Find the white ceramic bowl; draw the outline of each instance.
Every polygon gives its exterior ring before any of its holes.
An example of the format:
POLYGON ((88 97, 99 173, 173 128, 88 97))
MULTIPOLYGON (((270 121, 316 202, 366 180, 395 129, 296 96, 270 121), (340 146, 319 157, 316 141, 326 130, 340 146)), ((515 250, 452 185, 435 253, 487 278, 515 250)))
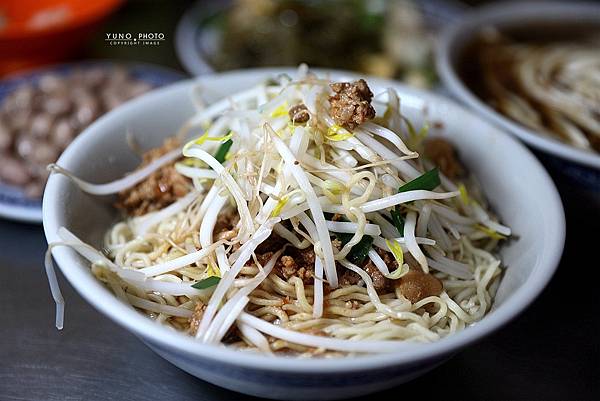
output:
POLYGON ((583 23, 592 23, 600 25, 600 3, 559 2, 531 2, 513 1, 490 5, 465 14, 463 18, 447 27, 440 36, 436 53, 437 69, 443 83, 453 96, 470 107, 483 117, 516 136, 528 145, 541 152, 540 154, 552 169, 575 184, 582 189, 592 192, 600 199, 600 155, 575 148, 556 139, 539 134, 496 111, 481 99, 464 83, 457 70, 465 46, 469 45, 482 28, 490 26, 507 29, 539 23, 557 23, 573 26, 583 23))
MULTIPOLYGON (((137 336, 161 356, 195 376, 231 390, 270 398, 289 399, 331 399, 356 396, 391 387, 414 378, 433 368, 463 348, 494 332, 524 310, 548 283, 559 261, 564 244, 565 224, 561 201, 551 180, 540 164, 524 146, 466 110, 443 98, 405 87, 393 82, 373 78, 368 80, 375 93, 390 85, 398 90, 402 100, 403 113, 420 123, 425 112, 432 121, 443 121, 447 137, 456 144, 465 163, 478 177, 494 208, 519 239, 502 248, 501 255, 507 268, 492 311, 480 322, 455 335, 404 352, 337 359, 295 359, 283 357, 274 358, 204 345, 187 336, 161 326, 124 305, 90 273, 89 265, 72 250, 64 247, 54 248, 53 254, 64 275, 81 295, 98 310, 137 336)), ((148 148, 159 145, 164 137, 177 131, 180 124, 194 112, 190 96, 193 87, 198 84, 206 94, 216 99, 252 86, 281 70, 270 69, 235 72, 205 76, 196 80, 175 84, 132 101, 101 118, 80 135, 62 155, 58 163, 87 180, 103 182, 117 178, 136 167, 136 160, 126 145, 126 130, 143 137, 143 145, 148 148)), ((63 176, 53 175, 47 184, 43 204, 44 228, 48 242, 58 241, 57 228, 65 226, 89 243, 100 247, 103 235, 118 216, 108 200, 84 194, 63 176)), ((333 73, 336 80, 355 76, 349 74, 333 73)))

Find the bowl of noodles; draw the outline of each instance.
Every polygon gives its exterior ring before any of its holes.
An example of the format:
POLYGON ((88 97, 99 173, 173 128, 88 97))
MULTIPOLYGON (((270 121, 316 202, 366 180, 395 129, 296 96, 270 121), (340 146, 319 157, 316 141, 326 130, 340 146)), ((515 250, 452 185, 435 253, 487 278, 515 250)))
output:
POLYGON ((201 379, 238 392, 278 399, 334 399, 366 394, 408 381, 435 367, 461 349, 495 331, 525 309, 549 281, 560 259, 564 241, 564 213, 553 182, 535 158, 518 142, 448 100, 386 80, 333 71, 311 71, 305 65, 297 69, 256 69, 209 75, 154 91, 100 118, 72 143, 51 170, 43 201, 44 227, 49 245, 45 267, 57 308, 56 325, 63 328, 64 304, 51 257, 78 292, 98 310, 140 338, 162 357, 201 379))
POLYGON ((597 50, 600 43, 600 5, 592 3, 515 2, 511 4, 490 5, 472 12, 459 22, 447 27, 438 44, 437 65, 441 79, 452 95, 492 122, 507 130, 533 148, 543 161, 568 184, 600 198, 600 115, 598 104, 600 97, 600 58, 597 50))

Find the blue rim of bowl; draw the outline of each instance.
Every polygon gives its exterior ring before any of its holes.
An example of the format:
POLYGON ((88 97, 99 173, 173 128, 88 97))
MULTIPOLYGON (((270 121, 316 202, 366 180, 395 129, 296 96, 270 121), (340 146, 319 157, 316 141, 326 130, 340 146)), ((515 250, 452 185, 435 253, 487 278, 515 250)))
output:
MULTIPOLYGON (((348 359, 303 359, 282 357, 274 358, 265 355, 245 353, 227 348, 204 344, 182 333, 175 332, 159 325, 141 314, 130 309, 99 283, 88 271, 78 268, 81 261, 73 250, 62 247, 53 249, 52 253, 63 273, 80 295, 99 311, 127 330, 132 332, 152 346, 170 350, 187 359, 197 358, 233 366, 266 371, 323 374, 354 372, 382 368, 407 363, 416 363, 446 356, 486 337, 518 316, 537 298, 553 276, 561 257, 565 239, 565 217, 561 199, 552 180, 542 165, 525 146, 499 128, 493 126, 473 112, 442 96, 419 90, 394 82, 393 86, 400 87, 408 94, 416 96, 428 103, 437 102, 459 111, 496 131, 500 137, 514 145, 519 157, 524 157, 528 159, 547 189, 544 200, 549 203, 549 217, 554 222, 550 245, 540 257, 544 262, 539 264, 524 284, 499 308, 480 322, 468 329, 415 349, 395 353, 360 356, 352 359, 355 363, 348 363, 348 359), (99 299, 90 293, 95 287, 106 295, 99 299)), ((47 242, 60 241, 57 232, 62 213, 54 200, 51 204, 50 199, 60 199, 60 190, 70 183, 55 174, 50 179, 44 195, 44 229, 47 242)), ((237 75, 262 73, 266 76, 273 76, 282 73, 293 73, 294 69, 286 68, 266 68, 233 71, 211 75, 233 78, 237 75)), ((145 95, 159 97, 165 92, 191 83, 184 81, 145 95)), ((314 69, 319 73, 326 72, 356 76, 355 72, 314 69)), ((381 86, 393 81, 377 78, 367 78, 381 86)), ((123 108, 136 107, 139 98, 127 103, 123 108)), ((74 141, 85 141, 85 132, 74 141)), ((197 79, 198 84, 211 76, 205 76, 197 79)), ((105 117, 101 118, 93 124, 100 124, 105 117)), ((87 134, 92 134, 88 127, 87 134)), ((68 148, 64 155, 70 153, 68 148)))
MULTIPOLYGON (((37 68, 16 73, 7 76, 0 81, 0 103, 9 94, 22 85, 36 83, 43 75, 50 73, 65 74, 72 70, 81 68, 108 67, 119 65, 123 66, 131 73, 134 78, 149 84, 155 89, 186 78, 186 74, 166 67, 145 63, 111 60, 87 60, 77 62, 56 64, 37 68)), ((31 199, 25 196, 21 188, 0 182, 0 217, 23 222, 42 223, 42 198, 31 199)))

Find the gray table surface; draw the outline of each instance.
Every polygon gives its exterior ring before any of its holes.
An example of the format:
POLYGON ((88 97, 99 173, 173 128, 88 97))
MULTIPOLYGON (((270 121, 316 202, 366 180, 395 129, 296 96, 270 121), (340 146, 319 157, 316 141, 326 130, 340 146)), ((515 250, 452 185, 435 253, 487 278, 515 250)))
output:
MULTIPOLYGON (((0 220, 0 400, 195 400, 248 400, 252 398, 215 387, 193 377, 160 358, 133 336, 97 312, 78 295, 61 276, 61 284, 66 300, 66 328, 60 332, 53 327, 54 307, 43 270, 42 260, 46 246, 41 227, 0 220)), ((567 199, 568 239, 563 261, 555 277, 539 299, 521 316, 497 333, 457 355, 447 363, 412 382, 364 399, 395 400, 410 396, 444 399, 600 399, 600 353, 599 346, 600 318, 598 314, 598 247, 599 210, 575 196, 567 199)))

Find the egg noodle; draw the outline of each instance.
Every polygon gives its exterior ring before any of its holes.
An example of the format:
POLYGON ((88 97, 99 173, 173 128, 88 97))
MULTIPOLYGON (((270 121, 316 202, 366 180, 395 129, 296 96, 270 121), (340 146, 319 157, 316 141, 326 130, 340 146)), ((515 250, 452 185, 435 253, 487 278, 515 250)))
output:
MULTIPOLYGON (((136 185, 155 170, 178 159, 176 170, 193 181, 193 189, 174 203, 158 211, 120 221, 108 231, 102 251, 86 244, 63 226, 58 233, 62 240, 49 246, 68 245, 91 263, 91 270, 120 300, 160 323, 194 336, 200 342, 268 353, 283 352, 306 356, 389 352, 439 339, 479 321, 489 311, 501 274, 501 261, 492 253, 499 242, 512 232, 495 220, 473 180, 457 183, 438 173, 431 162, 419 156, 425 131, 418 132, 400 112, 400 100, 392 88, 372 100, 378 117, 349 130, 338 125, 330 115, 330 80, 317 77, 302 65, 294 79, 286 75, 199 110, 184 126, 183 135, 198 136, 176 152, 171 152, 122 179, 106 184, 90 184, 53 164, 51 171, 69 176, 82 190, 94 194, 114 193, 136 185), (414 270, 434 276, 444 286, 440 293, 410 302, 399 284, 414 270), (279 273, 280 257, 293 247, 298 252, 315 252, 308 279, 294 275, 287 278, 279 273), (356 250, 392 284, 384 290, 375 288, 373 277, 357 261, 356 250), (289 108, 302 102, 311 117, 302 125, 290 119, 289 108), (287 243, 274 252, 259 255, 256 249, 276 236, 287 243), (231 229, 217 234, 214 226, 226 215, 233 221, 231 229), (357 280, 347 284, 340 278, 350 270, 357 280), (383 262, 383 253, 393 254, 394 264, 383 262)), ((46 267, 58 309, 57 325, 62 327, 62 300, 48 255, 46 267)))
POLYGON ((600 120, 598 104, 600 96, 600 55, 598 51, 599 41, 589 43, 585 40, 546 45, 504 42, 497 39, 499 43, 492 41, 483 45, 485 49, 481 57, 482 82, 488 97, 487 101, 501 112, 537 132, 557 138, 571 145, 584 150, 600 152, 600 120))

